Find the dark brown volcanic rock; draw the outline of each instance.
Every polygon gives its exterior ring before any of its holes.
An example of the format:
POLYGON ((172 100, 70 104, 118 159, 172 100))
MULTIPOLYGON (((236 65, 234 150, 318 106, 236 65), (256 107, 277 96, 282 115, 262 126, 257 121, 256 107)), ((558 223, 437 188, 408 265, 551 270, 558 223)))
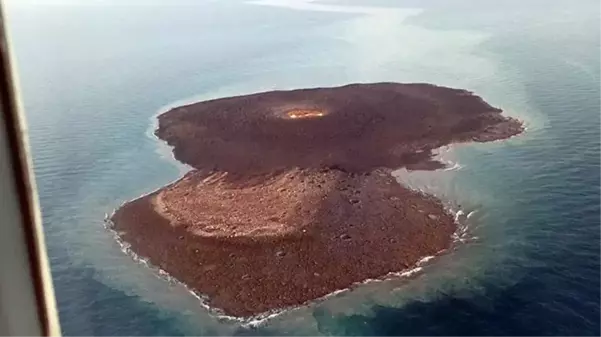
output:
POLYGON ((351 172, 365 172, 378 167, 398 168, 427 160, 432 149, 454 142, 475 141, 487 141, 504 138, 522 132, 521 123, 502 116, 500 110, 489 105, 480 98, 467 91, 424 84, 377 83, 348 85, 344 87, 278 91, 206 101, 173 109, 159 117, 159 127, 156 134, 173 146, 175 158, 196 168, 226 171, 232 174, 247 174, 292 168, 318 168, 332 166, 351 172), (307 109, 323 112, 323 117, 289 118, 287 113, 296 109, 307 109))
POLYGON ((342 87, 270 92, 201 102, 173 109, 160 116, 156 134, 173 146, 176 158, 196 168, 179 180, 151 194, 125 204, 111 219, 120 236, 139 254, 198 292, 208 295, 209 304, 233 316, 250 316, 272 310, 301 304, 368 278, 376 278, 413 266, 422 256, 433 255, 448 247, 455 225, 438 200, 400 186, 390 174, 390 170, 401 167, 434 169, 442 165, 431 160, 431 150, 453 142, 488 141, 506 138, 524 130, 520 122, 502 116, 500 111, 467 91, 422 84, 379 83, 350 85, 342 87))

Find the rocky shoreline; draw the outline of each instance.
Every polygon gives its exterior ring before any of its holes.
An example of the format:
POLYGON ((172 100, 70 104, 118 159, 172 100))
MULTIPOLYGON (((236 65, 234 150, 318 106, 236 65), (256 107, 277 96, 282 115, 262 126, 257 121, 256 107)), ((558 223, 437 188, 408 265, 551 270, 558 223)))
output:
POLYGON ((110 217, 114 229, 138 256, 143 256, 197 293, 206 295, 207 304, 235 317, 250 317, 302 304, 368 279, 376 279, 414 266, 425 256, 435 255, 448 247, 456 227, 453 216, 447 213, 439 200, 401 186, 390 174, 392 168, 435 169, 444 166, 432 159, 432 150, 450 143, 504 139, 524 131, 520 121, 502 116, 500 111, 468 91, 421 84, 376 83, 351 85, 342 87, 279 91, 201 102, 173 109, 159 116, 156 135, 173 147, 175 158, 195 168, 180 179, 152 193, 125 204, 110 217))
MULTIPOLYGON (((447 249, 439 251, 436 255, 426 256, 422 258, 413 266, 407 269, 389 273, 378 278, 374 279, 366 279, 360 282, 356 282, 345 288, 335 290, 319 298, 308 300, 303 303, 287 307, 277 308, 250 316, 232 316, 227 314, 221 309, 210 305, 208 296, 200 293, 184 283, 178 280, 167 272, 159 267, 152 264, 147 257, 139 255, 131 249, 131 245, 122 238, 115 228, 115 224, 109 219, 113 216, 107 214, 105 218, 104 228, 112 234, 120 247, 122 252, 130 257, 136 262, 142 264, 156 273, 156 276, 172 284, 177 284, 188 290, 190 294, 199 300, 200 305, 217 318, 226 320, 239 322, 243 326, 256 327, 273 318, 306 305, 320 302, 332 297, 351 290, 360 285, 400 278, 407 279, 414 277, 420 273, 425 265, 438 256, 445 253, 447 249)), ((454 238, 458 234, 457 231, 453 234, 454 238)))

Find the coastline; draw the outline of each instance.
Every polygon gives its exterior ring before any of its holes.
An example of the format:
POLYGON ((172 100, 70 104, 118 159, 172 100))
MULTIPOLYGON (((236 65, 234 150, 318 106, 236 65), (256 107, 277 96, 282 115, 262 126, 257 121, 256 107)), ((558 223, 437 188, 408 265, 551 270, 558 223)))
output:
POLYGON ((335 290, 330 293, 318 298, 296 305, 278 309, 271 310, 251 316, 243 317, 228 315, 220 308, 208 305, 208 296, 197 292, 185 283, 172 276, 168 272, 153 264, 148 257, 139 255, 131 249, 131 245, 120 236, 109 216, 104 222, 104 228, 110 232, 124 254, 128 256, 135 262, 143 265, 151 270, 157 278, 161 279, 171 284, 177 284, 184 287, 190 294, 198 300, 200 305, 210 314, 219 319, 240 323, 244 327, 258 327, 270 320, 284 314, 306 306, 310 306, 324 301, 330 298, 350 291, 362 285, 384 282, 391 279, 395 279, 417 277, 422 272, 424 267, 436 261, 437 257, 447 253, 458 245, 466 242, 459 238, 465 234, 466 226, 457 223, 457 227, 456 232, 452 234, 453 240, 452 245, 438 252, 434 255, 427 255, 422 257, 411 267, 398 271, 389 273, 379 278, 370 278, 360 282, 356 282, 345 288, 335 290))
MULTIPOLYGON (((443 213, 449 215, 453 220, 455 227, 450 239, 449 245, 432 255, 427 254, 419 257, 415 264, 399 271, 393 271, 376 278, 370 278, 354 282, 347 287, 331 291, 325 295, 314 299, 310 299, 302 303, 266 311, 249 316, 241 317, 226 314, 222 309, 208 304, 209 297, 195 290, 187 284, 172 276, 166 271, 157 266, 150 263, 150 257, 140 255, 131 248, 131 243, 127 242, 115 228, 115 224, 112 220, 116 210, 106 219, 107 229, 111 230, 125 253, 129 255, 135 260, 157 270, 158 276, 165 278, 170 282, 177 282, 183 284, 201 303, 208 311, 218 317, 241 322, 245 324, 259 324, 263 321, 299 307, 303 307, 349 290, 361 284, 380 281, 391 278, 398 278, 409 277, 422 271, 421 266, 433 258, 451 249, 459 242, 465 243, 466 227, 460 224, 459 217, 469 218, 473 213, 466 214, 460 209, 455 212, 446 206, 443 209, 443 213)), ((188 171, 183 176, 164 186, 122 204, 119 209, 141 198, 148 197, 176 184, 186 178, 188 171)), ((432 195, 420 190, 414 190, 403 184, 393 175, 393 169, 387 173, 402 187, 419 193, 422 198, 440 200, 432 195)), ((166 112, 160 110, 153 119, 151 124, 157 130, 159 125, 158 117, 166 112)), ((444 166, 435 168, 428 168, 425 170, 449 170, 455 167, 444 166)), ((172 151, 172 157, 179 164, 191 167, 178 159, 176 154, 172 151)), ((171 150, 175 149, 175 145, 164 141, 171 150)), ((162 139, 157 136, 157 131, 152 134, 163 143, 162 139)), ((445 146, 451 146, 458 143, 453 143, 445 146)), ((168 112, 174 108, 166 108, 168 112)), ((431 159, 436 159, 434 155, 431 159)))
MULTIPOLYGON (((170 284, 177 284, 184 287, 189 293, 199 301, 200 306, 217 319, 238 322, 244 327, 257 327, 263 325, 271 319, 303 307, 314 305, 336 296, 350 291, 362 285, 384 282, 391 279, 396 279, 416 277, 423 272, 423 268, 430 264, 435 263, 438 257, 448 253, 460 245, 468 242, 472 238, 466 238, 468 227, 464 220, 460 222, 457 215, 464 212, 460 209, 455 210, 446 204, 444 210, 455 219, 456 228, 451 237, 452 241, 450 246, 438 252, 434 255, 425 255, 411 267, 384 275, 379 278, 372 278, 357 282, 345 288, 337 289, 322 297, 293 306, 268 311, 247 317, 242 317, 227 315, 222 309, 208 305, 208 295, 200 293, 151 262, 149 257, 139 255, 131 248, 131 244, 123 239, 115 228, 115 225, 111 219, 117 210, 127 204, 136 200, 153 194, 170 185, 174 184, 183 179, 186 173, 194 168, 176 159, 174 153, 170 150, 170 155, 164 158, 178 167, 188 168, 183 175, 155 189, 123 202, 109 214, 105 214, 104 228, 109 231, 119 246, 121 251, 135 262, 143 265, 151 270, 156 277, 170 284)), ((157 142, 157 147, 166 147, 172 150, 173 146, 169 145, 154 133, 159 128, 158 117, 177 106, 178 102, 187 102, 192 105, 198 101, 187 99, 177 101, 160 108, 150 119, 150 124, 146 135, 157 142)), ((449 144, 436 149, 434 159, 439 160, 445 156, 438 151, 452 151, 453 146, 462 144, 449 144)), ((418 193, 430 196, 432 195, 421 189, 415 189, 405 184, 393 175, 399 184, 418 193)), ((447 171, 450 167, 443 167, 435 170, 426 170, 424 172, 447 171)), ((469 219, 469 215, 476 211, 471 211, 466 218, 469 219)))
MULTIPOLYGON (((199 293, 183 282, 174 277, 164 270, 153 264, 148 257, 139 255, 132 249, 130 244, 121 237, 110 219, 117 209, 105 218, 104 228, 110 232, 124 254, 128 256, 135 262, 143 265, 151 270, 156 277, 169 283, 183 286, 192 296, 196 298, 203 309, 216 318, 239 323, 244 327, 257 327, 263 325, 271 319, 303 307, 320 303, 330 298, 350 291, 362 285, 384 282, 391 279, 396 279, 416 277, 423 272, 423 268, 435 262, 439 256, 447 254, 452 250, 472 240, 477 240, 477 237, 466 237, 469 228, 466 222, 475 211, 468 212, 463 221, 459 221, 458 215, 463 214, 463 210, 459 209, 455 211, 449 207, 445 207, 445 211, 452 215, 456 224, 456 231, 451 235, 452 241, 450 246, 438 252, 434 255, 427 255, 420 258, 413 266, 399 271, 389 273, 379 278, 370 278, 360 282, 356 282, 345 288, 337 289, 322 297, 293 306, 268 311, 247 317, 242 317, 227 315, 219 308, 208 305, 208 295, 199 293)), ((162 188, 162 186, 154 191, 145 194, 140 197, 154 193, 162 188)), ((135 198, 122 203, 119 207, 134 200, 139 198, 135 198)), ((181 177, 170 183, 174 183, 183 178, 181 177)), ((420 193, 428 194, 421 190, 416 190, 420 193)))
MULTIPOLYGON (((131 248, 131 244, 124 240, 115 228, 111 219, 115 212, 124 205, 138 199, 155 193, 169 185, 174 184, 185 177, 182 176, 156 189, 124 202, 109 215, 105 215, 104 228, 110 232, 122 251, 134 261, 152 270, 155 276, 171 284, 177 284, 182 286, 194 297, 198 300, 201 307, 216 318, 239 323, 246 327, 258 327, 270 320, 288 312, 307 306, 316 304, 338 295, 348 292, 361 285, 383 282, 390 279, 417 277, 422 272, 424 267, 435 262, 439 256, 446 254, 462 245, 479 238, 468 236, 469 225, 467 221, 477 210, 471 211, 464 216, 465 220, 461 221, 459 217, 465 213, 460 209, 454 209, 445 203, 445 211, 454 218, 456 228, 451 237, 452 241, 449 247, 439 251, 434 255, 425 255, 411 267, 384 275, 379 278, 372 278, 359 282, 354 283, 348 287, 335 290, 325 296, 293 306, 268 311, 247 317, 242 317, 227 315, 219 308, 208 305, 208 295, 199 293, 183 282, 172 276, 168 272, 152 264, 148 256, 140 256, 131 248)), ((418 193, 430 196, 432 195, 421 189, 415 189, 405 184, 393 175, 399 184, 418 193)), ((443 151, 452 151, 453 146, 462 144, 448 144, 436 150, 443 151)), ((151 124, 154 129, 158 128, 158 116, 164 112, 159 111, 154 117, 156 121, 151 124)), ((163 140, 155 136, 157 144, 162 143, 169 147, 163 140)), ((444 167, 433 171, 426 170, 426 172, 446 171, 449 169, 444 167)), ((445 154, 437 153, 434 159, 441 159, 445 154)), ((172 156, 174 164, 185 165, 172 156)))

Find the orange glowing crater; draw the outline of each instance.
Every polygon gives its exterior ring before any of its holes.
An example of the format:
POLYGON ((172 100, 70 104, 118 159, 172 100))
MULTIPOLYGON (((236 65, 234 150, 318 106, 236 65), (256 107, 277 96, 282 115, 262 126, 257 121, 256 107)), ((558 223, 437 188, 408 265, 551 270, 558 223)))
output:
POLYGON ((315 109, 295 109, 288 111, 286 114, 288 118, 293 119, 315 118, 323 117, 326 113, 324 111, 315 109))

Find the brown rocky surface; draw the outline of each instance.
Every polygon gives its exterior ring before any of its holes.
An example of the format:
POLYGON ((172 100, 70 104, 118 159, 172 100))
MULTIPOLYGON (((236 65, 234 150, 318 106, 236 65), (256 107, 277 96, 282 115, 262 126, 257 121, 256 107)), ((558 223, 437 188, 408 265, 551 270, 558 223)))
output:
POLYGON ((271 310, 301 304, 368 278, 377 278, 412 266, 423 256, 434 255, 449 245, 456 224, 437 199, 400 186, 389 173, 399 167, 430 169, 441 167, 440 163, 431 160, 431 150, 453 142, 488 141, 506 138, 523 131, 521 123, 501 115, 501 110, 492 107, 470 92, 424 84, 379 83, 350 85, 345 87, 278 91, 201 102, 173 109, 160 116, 156 134, 173 146, 176 158, 196 168, 179 180, 151 194, 124 204, 111 218, 117 232, 136 252, 200 293, 206 294, 210 305, 234 316, 251 316, 271 310))

